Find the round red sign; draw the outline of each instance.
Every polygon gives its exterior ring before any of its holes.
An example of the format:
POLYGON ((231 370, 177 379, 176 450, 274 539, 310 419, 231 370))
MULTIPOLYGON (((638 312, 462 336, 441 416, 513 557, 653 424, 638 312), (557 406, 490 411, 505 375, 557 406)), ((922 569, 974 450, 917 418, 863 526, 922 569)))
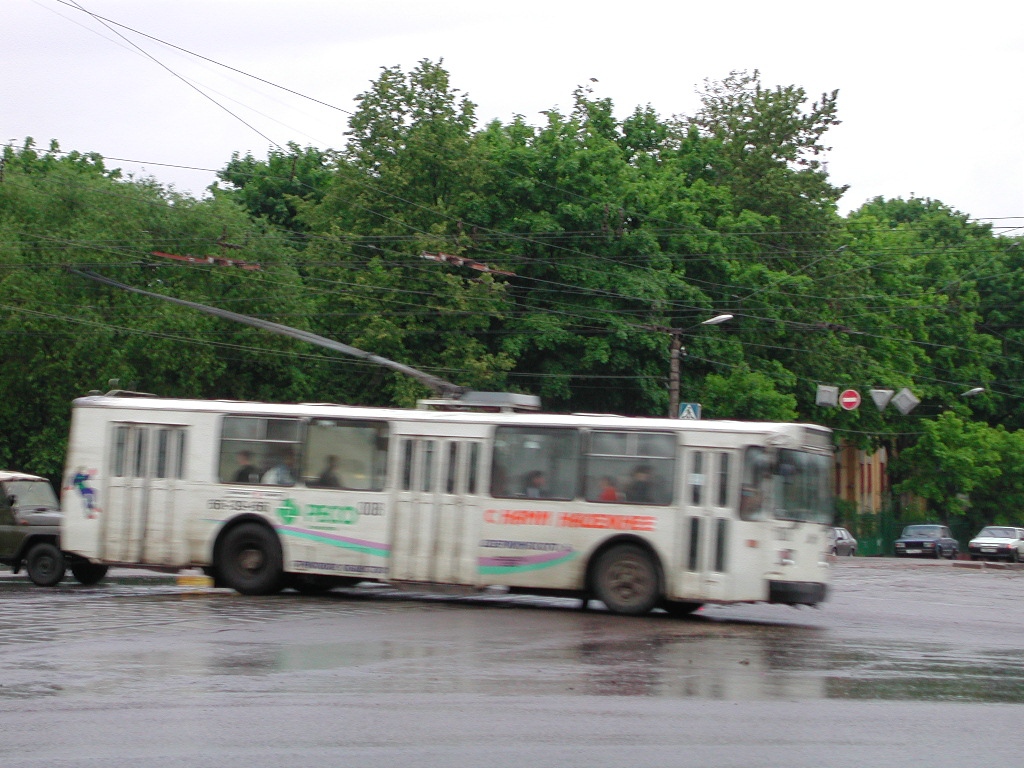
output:
POLYGON ((856 390, 848 389, 842 392, 839 397, 839 403, 842 408, 849 411, 857 408, 861 402, 861 396, 856 390))

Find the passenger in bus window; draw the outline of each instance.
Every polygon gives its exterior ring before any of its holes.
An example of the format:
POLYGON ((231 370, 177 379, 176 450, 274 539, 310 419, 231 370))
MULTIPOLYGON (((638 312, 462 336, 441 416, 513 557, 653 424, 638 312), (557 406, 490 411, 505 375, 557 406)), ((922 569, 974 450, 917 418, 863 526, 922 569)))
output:
POLYGON ((654 493, 653 474, 650 466, 642 464, 634 468, 629 485, 625 489, 626 502, 655 504, 654 493))
POLYGON ((283 448, 280 454, 277 463, 262 476, 262 484, 281 485, 295 485, 295 457, 294 450, 290 448, 283 448))
POLYGON ((545 498, 550 495, 548 489, 546 476, 541 470, 533 470, 526 475, 524 486, 525 496, 529 498, 545 498))
POLYGON ((316 485, 321 487, 338 488, 343 486, 337 474, 337 469, 339 461, 337 455, 329 455, 326 459, 326 464, 316 481, 316 485))
POLYGON ((253 464, 252 457, 252 453, 247 450, 237 452, 236 457, 239 467, 235 473, 233 479, 234 483, 259 483, 261 479, 261 471, 253 464))
POLYGON ((610 476, 604 476, 600 478, 600 488, 598 498, 599 501, 608 502, 615 502, 620 500, 620 495, 617 486, 616 480, 610 476))

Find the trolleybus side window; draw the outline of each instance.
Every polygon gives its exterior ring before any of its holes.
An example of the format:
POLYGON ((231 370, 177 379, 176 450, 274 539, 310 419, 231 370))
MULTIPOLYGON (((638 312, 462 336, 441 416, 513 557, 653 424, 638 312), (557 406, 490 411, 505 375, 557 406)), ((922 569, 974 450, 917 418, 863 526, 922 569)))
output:
POLYGON ((547 498, 568 500, 576 497, 579 465, 579 434, 577 430, 564 428, 498 427, 495 436, 492 471, 491 493, 495 496, 508 498, 523 497, 547 498))
POLYGON ((447 494, 466 494, 473 495, 477 493, 478 462, 480 455, 480 443, 466 440, 450 440, 442 458, 443 492, 447 494))
POLYGON ((421 479, 420 490, 425 491, 433 491, 433 476, 435 460, 435 440, 426 439, 421 441, 422 447, 422 466, 420 476, 421 479))
POLYGON ((128 478, 180 479, 184 477, 185 439, 185 429, 164 425, 132 423, 113 425, 112 434, 111 473, 113 477, 128 478))
POLYGON ((717 518, 715 530, 715 546, 713 570, 720 573, 725 572, 726 568, 727 537, 728 533, 728 519, 724 518, 717 518))
POLYGON ((477 486, 479 474, 478 465, 480 458, 480 444, 476 442, 470 442, 468 445, 469 450, 467 482, 467 492, 471 495, 477 494, 478 490, 477 486))
POLYGON ((177 460, 176 464, 177 470, 176 478, 181 479, 185 477, 186 436, 185 430, 176 430, 176 444, 175 449, 177 456, 177 460))
POLYGON ((744 452, 740 495, 740 518, 749 521, 766 519, 770 511, 768 502, 772 491, 772 479, 771 461, 767 451, 760 446, 748 446, 744 452))
POLYGON ((157 437, 156 454, 154 458, 154 477, 162 479, 168 477, 168 460, 169 458, 168 447, 170 432, 165 429, 160 429, 157 433, 157 437))
POLYGON ((718 452, 718 464, 717 481, 718 483, 715 506, 724 508, 729 506, 730 486, 730 463, 731 455, 727 452, 718 452))
POLYGON ((342 488, 353 490, 383 490, 385 483, 389 440, 388 425, 384 422, 329 419, 313 419, 307 427, 302 478, 309 487, 342 488))
POLYGON ((448 444, 448 452, 445 470, 445 493, 450 494, 455 494, 458 469, 458 443, 453 441, 448 444))
POLYGON ((700 451, 693 451, 691 454, 691 470, 688 477, 688 481, 690 489, 690 504, 694 506, 702 506, 704 498, 704 489, 706 481, 704 466, 704 452, 700 451))
POLYGON ((115 427, 114 431, 113 452, 113 475, 117 477, 122 477, 126 475, 126 455, 129 430, 127 426, 120 425, 115 427))
POLYGON ((259 482, 282 485, 294 485, 297 479, 304 423, 300 419, 241 416, 225 416, 223 420, 218 473, 222 482, 259 482))
POLYGON ((131 474, 134 477, 147 477, 145 462, 147 446, 148 430, 142 429, 136 430, 135 449, 133 461, 133 466, 131 474))
POLYGON ((672 498, 672 480, 675 474, 675 439, 671 433, 649 433, 630 431, 595 431, 589 434, 589 443, 586 455, 586 500, 596 502, 668 505, 672 498))
POLYGON ((155 459, 154 477, 162 479, 180 479, 184 477, 184 444, 185 434, 182 429, 160 428, 157 433, 157 447, 155 459))
POLYGON ((699 571, 700 561, 699 555, 700 551, 701 517, 694 516, 690 518, 688 551, 687 560, 687 571, 699 571))
POLYGON ((400 475, 401 477, 400 490, 407 491, 412 490, 413 474, 413 459, 415 442, 411 439, 406 439, 401 441, 402 446, 401 451, 401 464, 400 475))

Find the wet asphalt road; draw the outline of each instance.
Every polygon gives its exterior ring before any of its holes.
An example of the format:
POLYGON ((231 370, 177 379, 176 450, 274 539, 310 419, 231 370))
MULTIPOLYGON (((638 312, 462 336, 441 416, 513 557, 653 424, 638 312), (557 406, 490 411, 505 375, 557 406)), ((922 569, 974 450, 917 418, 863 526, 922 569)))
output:
POLYGON ((620 617, 578 609, 578 601, 504 597, 448 598, 403 595, 380 588, 360 588, 311 598, 293 593, 251 599, 226 591, 178 587, 172 577, 120 571, 95 588, 66 582, 54 591, 33 587, 22 577, 0 576, 0 765, 55 768, 94 766, 522 766, 960 766, 992 761, 1021 765, 1017 734, 1024 719, 1024 570, 859 558, 836 562, 833 598, 820 609, 749 606, 707 607, 690 619, 620 617))

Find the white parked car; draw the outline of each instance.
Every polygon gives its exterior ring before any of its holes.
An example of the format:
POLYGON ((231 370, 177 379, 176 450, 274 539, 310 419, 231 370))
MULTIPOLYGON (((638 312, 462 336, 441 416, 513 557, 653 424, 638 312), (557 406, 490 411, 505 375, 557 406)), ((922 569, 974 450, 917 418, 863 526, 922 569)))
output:
POLYGON ((969 542, 968 549, 971 560, 988 559, 1007 559, 1012 562, 1021 562, 1024 558, 1024 528, 1005 526, 986 526, 969 542))

